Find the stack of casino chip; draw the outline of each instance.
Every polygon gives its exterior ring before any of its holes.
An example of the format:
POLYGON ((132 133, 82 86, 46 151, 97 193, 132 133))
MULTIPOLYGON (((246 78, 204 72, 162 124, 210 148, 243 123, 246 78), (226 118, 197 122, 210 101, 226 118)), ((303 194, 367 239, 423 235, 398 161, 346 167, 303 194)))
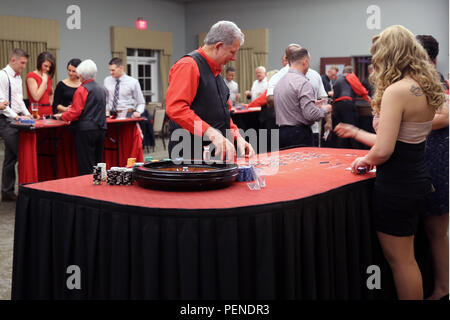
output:
POLYGON ((367 168, 365 167, 358 167, 357 170, 357 174, 366 174, 367 172, 367 168))
POLYGON ((31 125, 35 124, 35 120, 31 119, 22 119, 20 118, 18 119, 19 123, 25 124, 29 124, 31 125))
POLYGON ((111 167, 111 169, 107 171, 107 184, 110 185, 121 185, 121 173, 118 167, 111 167))
POLYGON ((102 168, 97 166, 94 166, 93 169, 93 184, 96 185, 101 185, 102 183, 102 168))
POLYGON ((254 179, 252 170, 252 166, 248 165, 243 165, 238 167, 238 174, 236 180, 238 182, 244 182, 253 181, 254 179))
POLYGON ((132 185, 133 183, 133 170, 132 168, 128 168, 112 167, 111 169, 107 171, 107 184, 110 185, 132 185))
POLYGON ((121 181, 122 185, 132 185, 133 183, 133 169, 131 168, 127 168, 121 171, 121 181))

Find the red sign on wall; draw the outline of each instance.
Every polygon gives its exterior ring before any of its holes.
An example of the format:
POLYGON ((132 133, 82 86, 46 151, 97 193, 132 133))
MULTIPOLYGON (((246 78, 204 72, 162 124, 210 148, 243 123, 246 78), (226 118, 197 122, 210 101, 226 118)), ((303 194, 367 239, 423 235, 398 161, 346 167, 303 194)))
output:
POLYGON ((136 22, 136 28, 140 30, 146 30, 147 28, 147 21, 142 19, 143 18, 138 18, 136 22))

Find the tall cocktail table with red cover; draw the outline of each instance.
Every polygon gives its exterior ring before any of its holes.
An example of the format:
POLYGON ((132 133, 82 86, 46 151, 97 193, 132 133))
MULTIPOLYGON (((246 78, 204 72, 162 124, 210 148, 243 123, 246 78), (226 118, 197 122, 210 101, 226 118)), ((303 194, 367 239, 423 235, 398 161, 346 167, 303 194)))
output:
MULTIPOLYGON (((18 178, 19 184, 50 180, 57 178, 64 178, 78 176, 78 171, 76 153, 73 136, 68 123, 62 121, 50 119, 37 120, 32 129, 25 127, 20 131, 19 144, 18 167, 18 178)), ((105 138, 104 160, 107 164, 108 168, 112 166, 126 166, 127 158, 135 158, 139 161, 143 161, 142 139, 140 131, 136 124, 139 121, 143 120, 143 118, 111 119, 107 118, 107 123, 108 127, 105 138)))

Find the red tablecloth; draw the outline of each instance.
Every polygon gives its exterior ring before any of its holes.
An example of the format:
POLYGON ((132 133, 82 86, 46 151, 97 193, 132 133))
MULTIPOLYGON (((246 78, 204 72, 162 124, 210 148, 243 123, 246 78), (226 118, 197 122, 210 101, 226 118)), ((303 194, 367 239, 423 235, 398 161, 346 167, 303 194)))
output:
POLYGON ((257 205, 294 200, 303 198, 326 192, 343 186, 367 179, 374 178, 375 174, 356 175, 346 170, 355 158, 366 154, 368 150, 333 149, 323 148, 297 148, 283 151, 279 153, 277 170, 275 154, 273 158, 267 157, 259 159, 255 166, 262 167, 268 173, 274 173, 266 177, 267 187, 257 191, 251 191, 245 182, 237 182, 225 189, 196 192, 182 192, 160 191, 145 189, 138 186, 124 186, 92 185, 92 175, 40 183, 26 186, 30 188, 117 203, 127 205, 157 208, 202 209, 221 208, 230 208, 257 205))
MULTIPOLYGON (((72 132, 70 131, 68 123, 59 120, 37 120, 33 130, 21 130, 19 140, 18 170, 19 178, 18 176, 19 184, 50 180, 55 178, 55 170, 57 178, 64 178, 78 176, 78 170, 75 146, 72 132), (55 146, 55 138, 58 139, 57 148, 55 146), (55 149, 56 151, 56 161, 55 162, 55 149)), ((143 118, 129 119, 107 119, 108 128, 105 139, 105 148, 110 148, 115 150, 105 150, 104 155, 104 159, 108 168, 112 166, 117 166, 117 144, 111 142, 110 136, 118 142, 119 156, 119 166, 125 166, 128 158, 136 158, 138 162, 143 161, 142 138, 137 123, 143 118), (117 141, 117 132, 120 138, 117 141)))
POLYGON ((231 110, 233 113, 238 114, 248 113, 255 112, 259 112, 261 111, 261 107, 255 107, 240 109, 238 109, 234 107, 232 107, 231 110))

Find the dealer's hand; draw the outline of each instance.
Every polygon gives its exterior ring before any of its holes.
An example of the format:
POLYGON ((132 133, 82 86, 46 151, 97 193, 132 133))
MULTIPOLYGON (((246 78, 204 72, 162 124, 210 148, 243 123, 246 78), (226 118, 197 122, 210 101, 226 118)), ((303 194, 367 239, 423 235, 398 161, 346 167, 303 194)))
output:
POLYGON ((217 130, 210 126, 205 132, 205 134, 214 145, 215 147, 215 156, 222 160, 225 159, 225 161, 234 161, 234 159, 236 152, 233 144, 226 138, 217 130))
POLYGON ((254 150, 251 145, 245 139, 240 136, 239 135, 236 141, 237 143, 237 149, 239 156, 243 157, 244 156, 251 158, 251 157, 255 156, 255 154, 254 150))
POLYGON ((53 115, 57 120, 61 120, 62 114, 63 113, 58 113, 53 115))

